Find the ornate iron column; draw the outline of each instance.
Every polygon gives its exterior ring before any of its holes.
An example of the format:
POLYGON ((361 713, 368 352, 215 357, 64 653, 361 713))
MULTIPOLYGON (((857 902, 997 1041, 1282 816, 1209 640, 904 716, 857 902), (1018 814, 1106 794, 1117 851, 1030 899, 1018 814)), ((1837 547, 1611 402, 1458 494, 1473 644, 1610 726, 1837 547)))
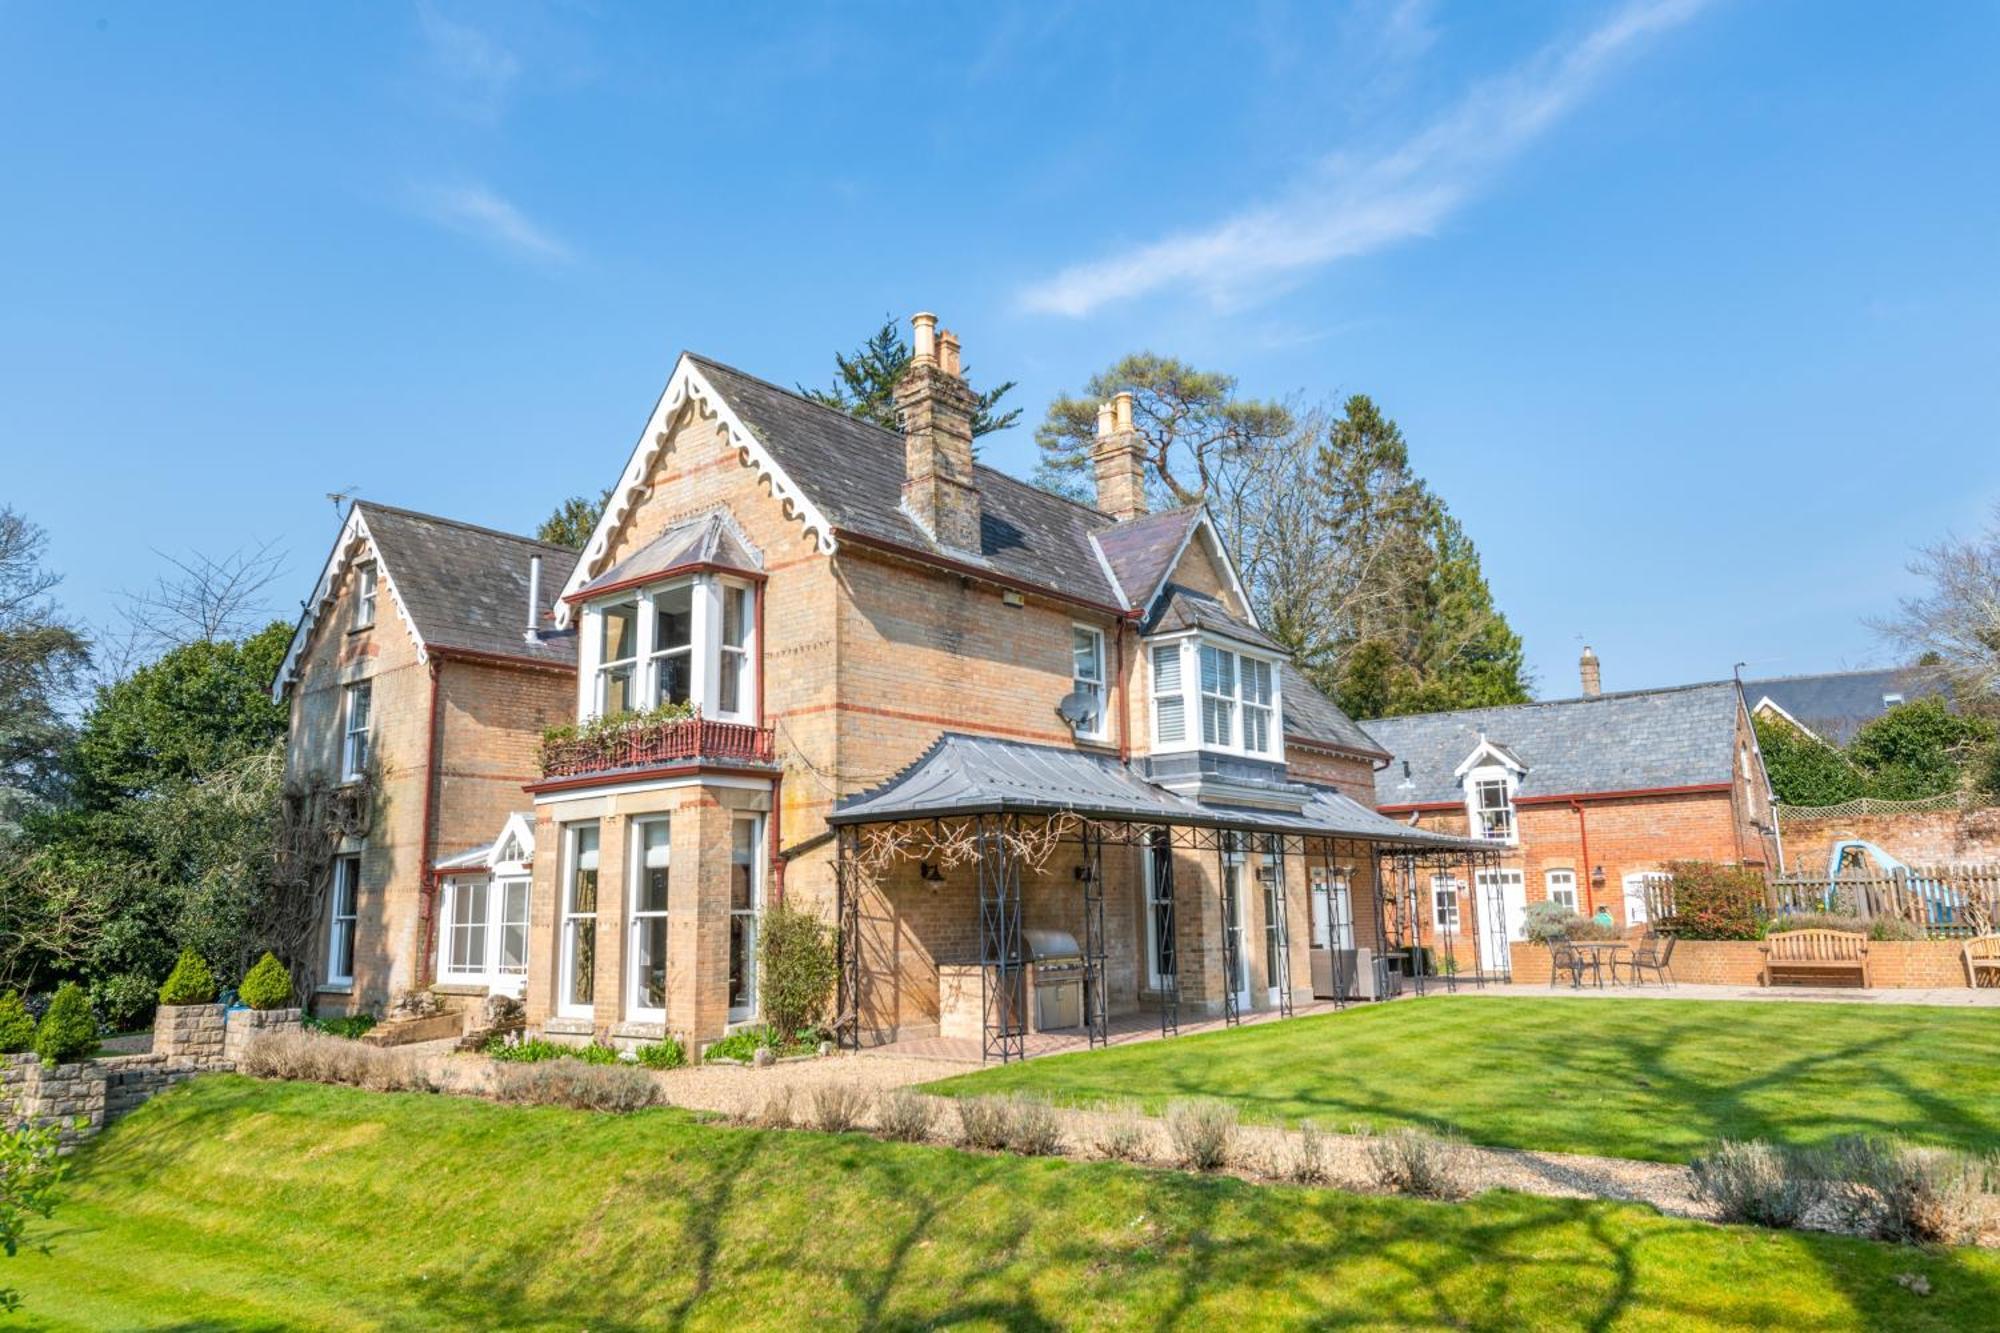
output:
POLYGON ((837 944, 840 958, 840 993, 837 1003, 838 1014, 836 1038, 847 1049, 858 1050, 860 1022, 860 941, 856 849, 859 833, 851 828, 841 828, 836 835, 836 879, 838 934, 837 944))
POLYGON ((1106 938, 1103 863, 1103 833, 1086 822, 1080 833, 1082 860, 1077 872, 1083 887, 1084 927, 1083 949, 1085 960, 1084 1005, 1088 1044, 1092 1048, 1108 1044, 1108 999, 1105 986, 1106 938))
MULTIPOLYGON (((1218 840, 1218 898, 1223 968, 1223 1015, 1226 1027, 1240 1024, 1241 1016, 1234 984, 1238 968, 1236 942, 1230 919, 1230 862, 1232 844, 1236 835, 1224 832, 1218 840)), ((1240 915, 1241 879, 1237 884, 1237 907, 1240 915)))
POLYGON ((1019 866, 1012 839, 1013 818, 1008 816, 980 816, 974 824, 980 907, 980 945, 983 1029, 982 1060, 998 1057, 1002 1062, 1025 1058, 1026 1025, 1019 866))
POLYGON ((1158 903, 1148 902, 1147 909, 1153 916, 1156 947, 1161 950, 1160 999, 1162 1036, 1178 1035, 1179 988, 1176 890, 1172 833, 1165 827, 1149 832, 1143 853, 1151 859, 1152 885, 1158 903))

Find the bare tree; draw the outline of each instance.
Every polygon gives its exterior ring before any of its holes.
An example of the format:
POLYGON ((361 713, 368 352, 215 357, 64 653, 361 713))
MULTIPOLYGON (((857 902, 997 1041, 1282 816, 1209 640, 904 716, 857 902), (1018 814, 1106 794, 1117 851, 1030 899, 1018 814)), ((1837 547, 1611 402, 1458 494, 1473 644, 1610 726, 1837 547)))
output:
POLYGON ((42 564, 47 539, 41 529, 10 508, 0 508, 0 831, 9 828, 23 809, 52 795, 58 785, 58 754, 70 731, 62 708, 77 693, 79 675, 88 662, 86 641, 78 631, 63 621, 49 595, 61 578, 42 564))
POLYGON ((1897 616, 1872 623, 1880 634, 1921 660, 1934 663, 1948 676, 1959 708, 1990 716, 2000 713, 2000 504, 1996 504, 1984 533, 1970 539, 1948 537, 1921 550, 1908 568, 1928 583, 1926 591, 1902 600, 1897 616))
POLYGON ((140 661, 192 643, 236 639, 260 629, 270 618, 269 588, 284 572, 284 553, 275 540, 214 557, 197 552, 181 558, 154 551, 169 567, 147 591, 122 593, 120 610, 128 629, 121 649, 112 653, 127 669, 140 661))

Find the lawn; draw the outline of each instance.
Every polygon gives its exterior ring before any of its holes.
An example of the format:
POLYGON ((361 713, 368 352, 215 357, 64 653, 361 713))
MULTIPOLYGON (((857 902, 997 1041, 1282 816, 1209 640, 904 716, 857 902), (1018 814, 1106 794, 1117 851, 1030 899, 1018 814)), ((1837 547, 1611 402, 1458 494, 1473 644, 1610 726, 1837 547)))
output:
POLYGON ((1942 1328, 1975 1326, 2000 1304, 2000 1255, 1975 1251, 1918 1252, 1841 1238, 1708 1227, 1631 1207, 1493 1194, 1463 1205, 1430 1204, 1093 1164, 995 1157, 842 1136, 730 1129, 667 1110, 624 1117, 211 1076, 154 1100, 84 1150, 59 1217, 39 1232, 54 1251, 0 1261, 0 1279, 23 1290, 22 1328, 844 1327, 1291 1326, 1942 1328), (1918 1297, 1895 1279, 1921 1273, 1933 1291, 1918 1297))
POLYGON ((1231 1099, 1253 1118, 1318 1121, 1325 1127, 1425 1125, 1450 1127, 1481 1144, 1683 1162, 1706 1142, 1726 1136, 1811 1144, 1847 1132, 1899 1133, 1916 1140, 1980 1150, 2000 1149, 2000 1011, 1899 1006, 1456 996, 1429 998, 997 1067, 934 1085, 949 1094, 1028 1089, 1080 1104, 1130 1097, 1156 1110, 1175 1097, 1210 1096, 1231 1099))

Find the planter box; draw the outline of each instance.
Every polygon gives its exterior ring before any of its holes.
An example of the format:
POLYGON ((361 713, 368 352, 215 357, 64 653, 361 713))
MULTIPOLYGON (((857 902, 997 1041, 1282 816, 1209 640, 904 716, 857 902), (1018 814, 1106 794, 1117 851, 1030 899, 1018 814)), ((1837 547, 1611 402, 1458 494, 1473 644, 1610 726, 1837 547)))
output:
POLYGON ((225 1013, 220 1003, 175 1006, 161 1005, 156 1011, 152 1049, 154 1054, 205 1066, 222 1063, 225 1058, 225 1013))
POLYGON ((303 1010, 298 1008, 270 1010, 239 1009, 229 1012, 225 1031, 224 1051, 226 1058, 233 1062, 239 1059, 243 1050, 254 1037, 267 1033, 301 1030, 303 1010))

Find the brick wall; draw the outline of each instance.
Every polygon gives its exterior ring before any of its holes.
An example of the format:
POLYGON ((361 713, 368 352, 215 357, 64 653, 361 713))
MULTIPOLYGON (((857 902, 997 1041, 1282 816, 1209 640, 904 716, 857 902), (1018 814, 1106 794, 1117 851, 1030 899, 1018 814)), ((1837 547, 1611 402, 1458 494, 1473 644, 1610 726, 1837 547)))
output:
MULTIPOLYGON (((1968 985, 1961 942, 1949 940, 1869 941, 1870 984, 1877 988, 1954 988, 1968 985)), ((1758 941, 1677 941, 1670 963, 1673 980, 1683 984, 1758 987, 1765 960, 1758 941)), ((1532 984, 1547 982, 1551 967, 1548 950, 1539 944, 1516 943, 1513 947, 1515 981, 1532 984)))
POLYGON ((2000 806, 1977 809, 1912 812, 1832 818, 1796 816, 1787 810, 1782 825, 1786 867, 1793 871, 1822 871, 1834 842, 1855 838, 1872 842, 1906 864, 1917 866, 2000 863, 2000 806))

